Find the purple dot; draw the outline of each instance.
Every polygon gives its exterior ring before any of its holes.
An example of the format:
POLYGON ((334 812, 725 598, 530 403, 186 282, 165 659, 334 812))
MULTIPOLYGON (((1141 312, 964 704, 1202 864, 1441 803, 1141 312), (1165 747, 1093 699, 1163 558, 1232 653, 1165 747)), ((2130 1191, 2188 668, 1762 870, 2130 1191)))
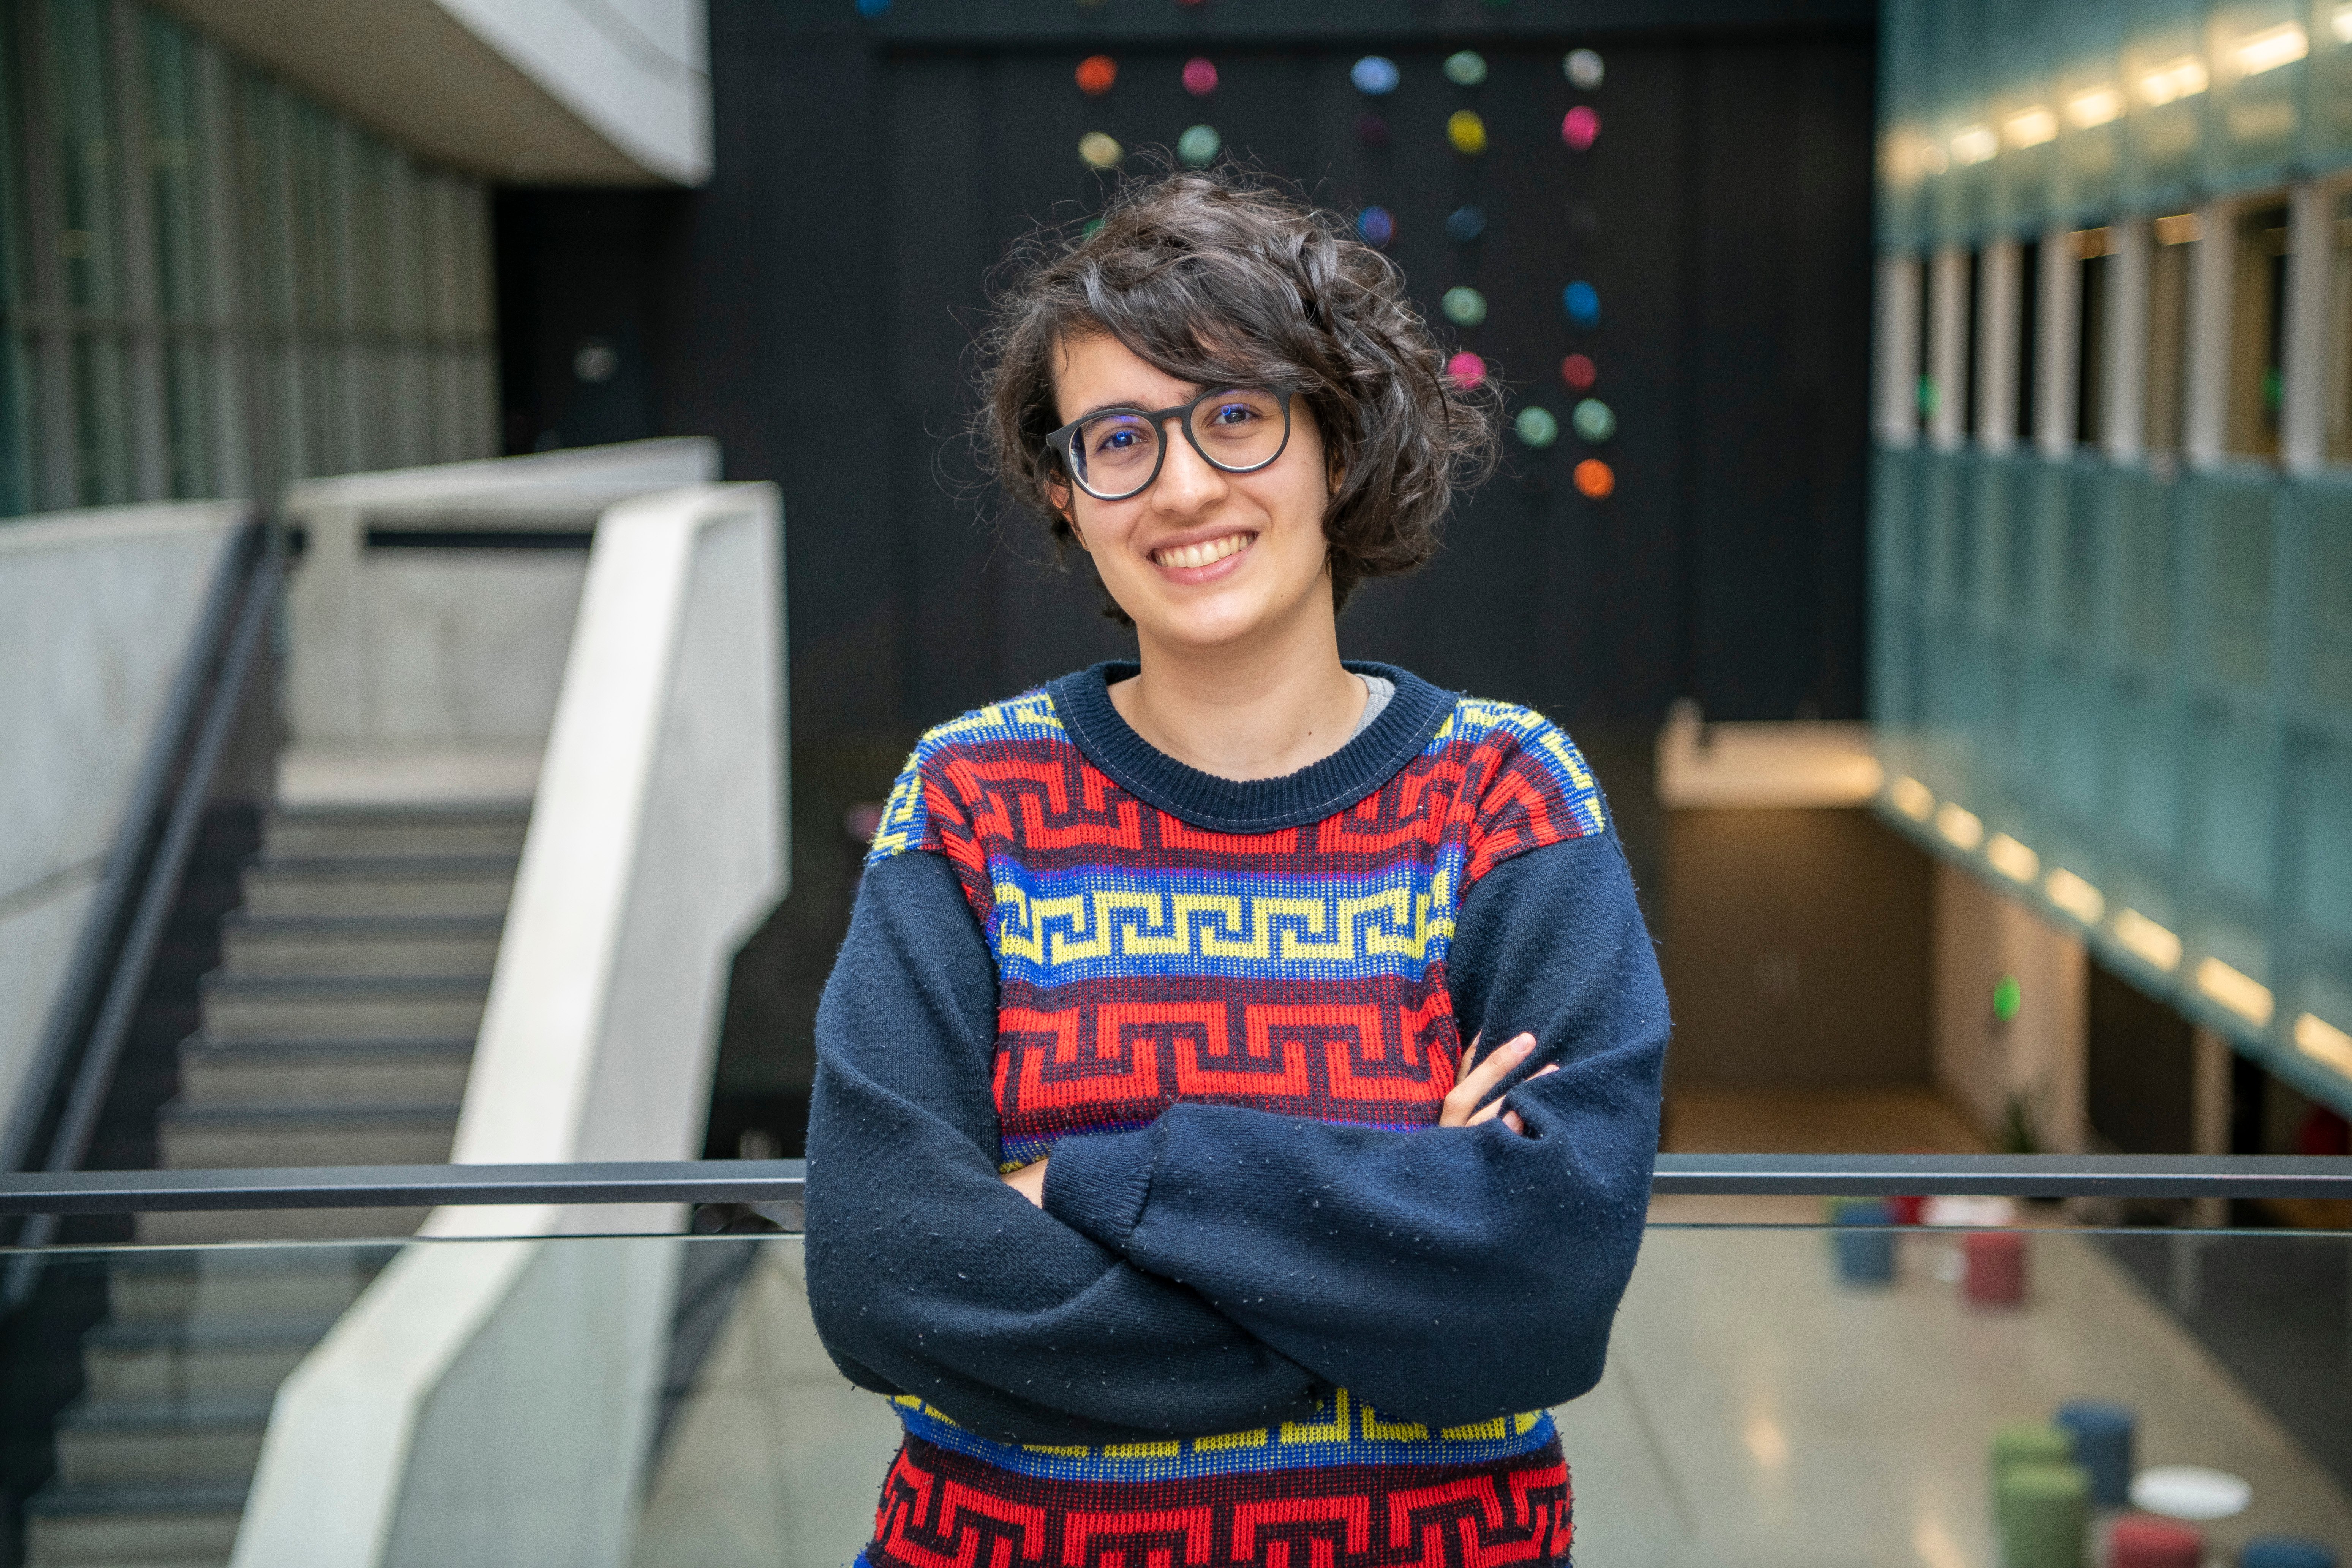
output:
POLYGON ((1216 90, 1219 80, 1217 68, 1212 61, 1204 58, 1196 57, 1187 61, 1181 70, 1181 83, 1186 91, 1195 97, 1209 97, 1216 90))

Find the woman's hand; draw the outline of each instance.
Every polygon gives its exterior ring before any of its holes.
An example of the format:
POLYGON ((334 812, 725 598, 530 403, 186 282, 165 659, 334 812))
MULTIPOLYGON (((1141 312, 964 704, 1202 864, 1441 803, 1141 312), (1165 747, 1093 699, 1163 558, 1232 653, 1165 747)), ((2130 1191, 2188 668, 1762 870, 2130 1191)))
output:
MULTIPOLYGON (((1482 1106, 1507 1077, 1522 1064, 1538 1042, 1533 1033, 1523 1033, 1487 1054, 1486 1058, 1465 1074, 1444 1100, 1440 1127, 1473 1127, 1500 1114, 1504 1123, 1521 1135, 1527 1134, 1524 1123, 1517 1112, 1504 1110, 1500 1095, 1482 1106)), ((1465 1056, 1465 1062, 1474 1058, 1482 1037, 1475 1037, 1465 1056)), ((1527 1081, 1558 1071, 1556 1063, 1541 1068, 1527 1081)), ((1037 1201, 1042 1205, 1043 1174, 1039 1175, 1037 1201)))
POLYGON ((1001 1180, 1042 1210, 1044 1205, 1044 1194, 1048 1161, 1042 1158, 1034 1162, 1001 1175, 1001 1180))

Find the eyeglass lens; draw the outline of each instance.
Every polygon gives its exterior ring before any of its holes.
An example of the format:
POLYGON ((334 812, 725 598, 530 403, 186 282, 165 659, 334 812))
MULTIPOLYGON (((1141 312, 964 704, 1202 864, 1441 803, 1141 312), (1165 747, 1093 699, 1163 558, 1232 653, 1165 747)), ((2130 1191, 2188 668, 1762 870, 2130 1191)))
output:
MULTIPOLYGON (((1150 481, 1160 461, 1160 443, 1170 437, 1164 427, 1141 412, 1114 411, 1081 424, 1072 437, 1071 462, 1078 482, 1097 499, 1118 500, 1138 492, 1150 481)), ((1265 389, 1223 389, 1200 401, 1192 411, 1188 424, 1198 448, 1212 465, 1229 471, 1244 471, 1268 464, 1281 449, 1286 427, 1282 395, 1265 389)))

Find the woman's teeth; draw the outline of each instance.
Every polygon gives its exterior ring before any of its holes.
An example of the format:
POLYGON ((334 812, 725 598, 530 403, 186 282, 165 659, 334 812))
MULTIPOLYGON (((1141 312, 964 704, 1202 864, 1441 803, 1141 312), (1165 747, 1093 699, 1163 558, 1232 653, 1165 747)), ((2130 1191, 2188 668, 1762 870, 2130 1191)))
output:
POLYGON ((1154 552, 1154 560, 1164 567, 1174 569, 1194 568, 1207 565, 1236 553, 1249 546, 1255 537, 1244 532, 1199 543, 1164 549, 1154 552))

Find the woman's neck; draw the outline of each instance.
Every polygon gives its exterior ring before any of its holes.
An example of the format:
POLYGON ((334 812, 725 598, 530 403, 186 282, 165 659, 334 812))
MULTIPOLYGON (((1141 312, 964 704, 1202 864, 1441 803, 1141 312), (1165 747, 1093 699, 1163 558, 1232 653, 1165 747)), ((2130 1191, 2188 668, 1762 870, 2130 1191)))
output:
POLYGON ((1369 698, 1366 686, 1340 664, 1334 616, 1328 609, 1274 637, 1241 647, 1207 649, 1166 646, 1145 635, 1139 637, 1140 674, 1109 687, 1109 699, 1122 718, 1151 746, 1199 771, 1236 781, 1281 777, 1310 766, 1339 750, 1352 734, 1369 698))

